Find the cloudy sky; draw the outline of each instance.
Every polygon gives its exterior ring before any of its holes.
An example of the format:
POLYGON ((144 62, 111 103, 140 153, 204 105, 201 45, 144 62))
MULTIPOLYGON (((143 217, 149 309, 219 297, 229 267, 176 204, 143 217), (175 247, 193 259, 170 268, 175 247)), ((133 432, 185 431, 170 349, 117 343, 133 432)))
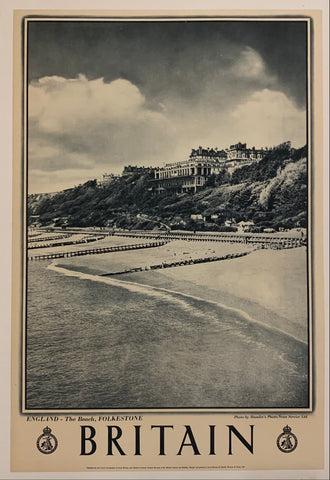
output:
POLYGON ((31 21, 28 28, 29 184, 29 192, 50 192, 77 185, 106 172, 120 173, 125 165, 161 165, 167 162, 183 160, 189 156, 191 149, 199 146, 225 148, 230 144, 242 141, 256 147, 271 146, 290 139, 296 148, 306 144, 306 22, 278 21, 237 21, 121 22, 31 21))

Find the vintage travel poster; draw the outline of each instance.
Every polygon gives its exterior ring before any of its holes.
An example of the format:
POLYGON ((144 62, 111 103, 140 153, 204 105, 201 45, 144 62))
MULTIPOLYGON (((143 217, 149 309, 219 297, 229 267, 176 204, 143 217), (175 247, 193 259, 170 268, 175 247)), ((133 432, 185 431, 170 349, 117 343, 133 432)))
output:
POLYGON ((144 478, 148 475, 159 478, 295 478, 326 478, 326 328, 324 302, 324 169, 322 27, 325 13, 322 9, 260 10, 136 11, 102 10, 15 10, 14 15, 13 269, 12 302, 11 473, 43 472, 58 479, 79 471, 86 478, 144 478))

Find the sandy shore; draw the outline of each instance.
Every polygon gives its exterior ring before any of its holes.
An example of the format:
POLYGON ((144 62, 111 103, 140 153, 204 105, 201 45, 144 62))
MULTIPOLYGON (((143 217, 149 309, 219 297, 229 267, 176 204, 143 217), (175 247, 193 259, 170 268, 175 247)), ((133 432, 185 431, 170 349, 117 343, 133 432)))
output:
POLYGON ((307 341, 307 288, 306 265, 306 247, 277 251, 271 250, 258 250, 245 257, 234 259, 227 262, 219 262, 207 264, 192 265, 185 268, 163 270, 162 273, 170 278, 189 281, 200 287, 219 292, 219 297, 225 297, 228 304, 229 297, 237 299, 235 306, 260 317, 268 323, 267 315, 272 313, 279 317, 276 323, 281 324, 286 330, 302 339, 307 341), (258 306, 262 307, 265 311, 260 310, 257 315, 258 306), (288 320, 286 325, 279 319, 288 320))
POLYGON ((164 274, 174 278, 191 281, 205 287, 227 292, 240 297, 252 300, 280 314, 285 315, 298 323, 306 311, 305 301, 306 293, 306 248, 275 251, 271 250, 258 250, 251 255, 219 264, 197 265, 190 266, 185 269, 171 269, 164 271, 164 274))
MULTIPOLYGON (((223 255, 252 251, 254 247, 241 244, 231 244, 215 242, 195 242, 179 240, 174 240, 160 247, 137 250, 132 250, 81 257, 75 257, 59 262, 78 270, 83 268, 85 272, 99 274, 107 274, 114 273, 138 267, 146 268, 163 263, 169 263, 215 256, 225 256, 223 255)), ((89 248, 100 247, 103 241, 103 246, 114 244, 123 244, 148 243, 153 241, 148 239, 138 240, 124 237, 122 243, 118 237, 112 237, 113 240, 107 239, 100 242, 94 242, 89 248)))
MULTIPOLYGON (((119 275, 117 279, 143 283, 173 290, 208 300, 216 301, 231 308, 242 310, 256 320, 279 328, 303 341, 307 341, 308 335, 306 262, 306 247, 284 250, 261 250, 255 251, 244 257, 229 260, 150 271, 119 275)), ((200 242, 173 241, 163 247, 148 249, 72 258, 58 260, 57 264, 67 268, 98 275, 140 266, 148 265, 183 258, 234 253, 246 251, 248 246, 240 244, 231 244, 200 242)))

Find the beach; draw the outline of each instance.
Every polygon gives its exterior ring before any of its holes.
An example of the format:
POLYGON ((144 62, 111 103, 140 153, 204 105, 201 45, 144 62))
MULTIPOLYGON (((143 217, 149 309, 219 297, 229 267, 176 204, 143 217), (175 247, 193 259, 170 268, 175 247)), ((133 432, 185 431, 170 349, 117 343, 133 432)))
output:
MULTIPOLYGON (((232 308, 241 309, 258 320, 274 325, 281 325, 285 331, 298 335, 299 340, 308 341, 307 306, 306 247, 283 250, 256 250, 243 244, 231 244, 216 242, 191 242, 175 240, 162 247, 64 259, 54 262, 66 268, 98 275, 103 275, 138 267, 144 268, 154 264, 206 257, 206 256, 236 254, 249 251, 247 256, 220 261, 166 268, 156 271, 129 273, 117 278, 139 283, 156 285, 165 288, 173 288, 187 294, 192 293, 206 299, 216 300, 232 308)), ((125 244, 136 243, 137 239, 113 237, 96 243, 108 246, 112 242, 125 244)))
POLYGON ((300 339, 307 341, 308 330, 306 260, 306 247, 301 247, 296 249, 280 250, 258 250, 247 256, 223 262, 189 266, 185 268, 164 270, 164 275, 180 280, 188 280, 200 288, 215 291, 231 305, 249 312, 250 314, 258 317, 262 316, 263 321, 277 323, 276 316, 288 321, 282 326, 287 330, 298 335, 300 339), (270 320, 266 319, 269 314, 270 320))

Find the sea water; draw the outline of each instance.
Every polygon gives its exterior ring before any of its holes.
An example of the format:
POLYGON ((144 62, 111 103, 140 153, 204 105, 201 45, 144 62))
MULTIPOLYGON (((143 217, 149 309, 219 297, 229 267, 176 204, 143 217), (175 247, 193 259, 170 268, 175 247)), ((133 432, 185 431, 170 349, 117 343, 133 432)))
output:
POLYGON ((309 390, 308 345, 292 335, 258 322, 240 310, 226 307, 221 301, 210 301, 181 292, 179 281, 176 288, 168 289, 152 285, 152 275, 149 285, 117 278, 85 274, 52 266, 47 262, 29 262, 26 329, 26 376, 25 395, 27 409, 73 409, 214 408, 295 408, 308 407, 309 390))

